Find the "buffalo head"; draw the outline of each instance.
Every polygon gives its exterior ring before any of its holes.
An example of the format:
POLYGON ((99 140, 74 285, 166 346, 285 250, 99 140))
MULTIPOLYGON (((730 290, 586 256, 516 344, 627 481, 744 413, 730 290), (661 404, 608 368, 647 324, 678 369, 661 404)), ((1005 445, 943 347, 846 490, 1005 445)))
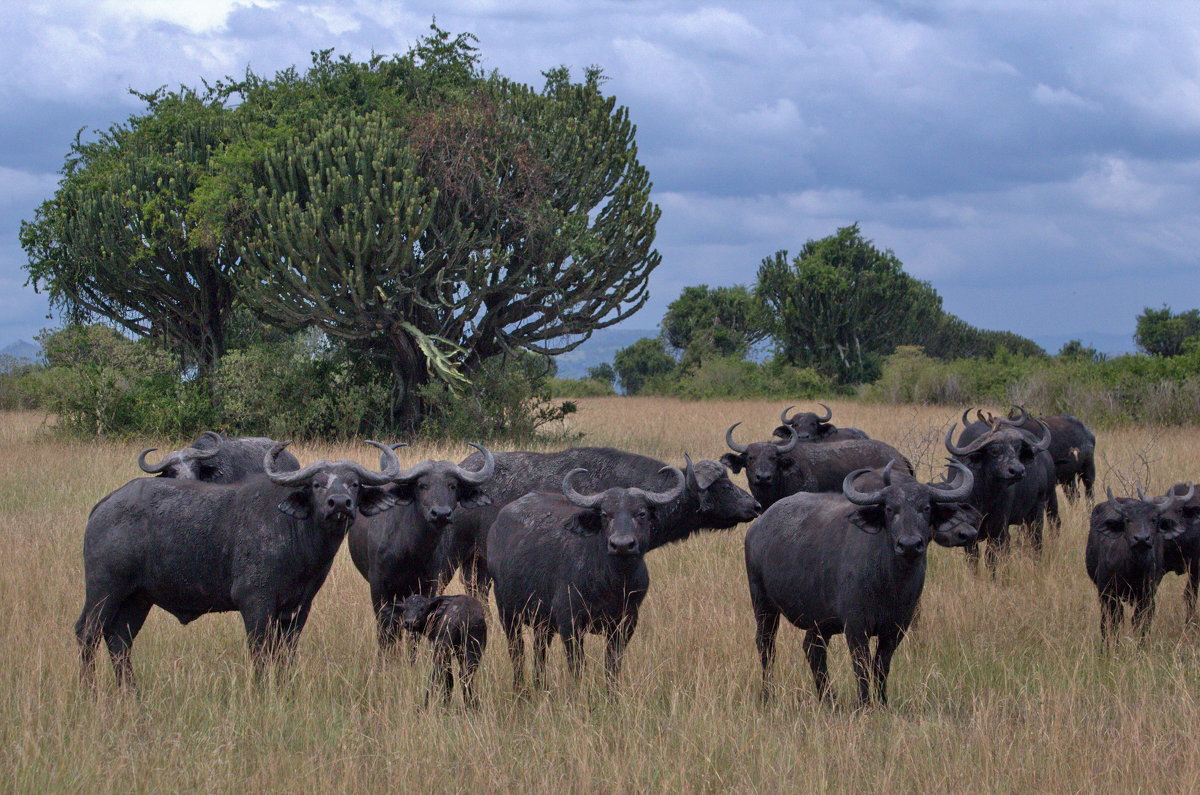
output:
POLYGON ((956 424, 952 424, 945 438, 946 449, 958 460, 969 467, 977 481, 994 482, 1005 484, 1015 483, 1024 477, 1027 466, 1031 464, 1039 453, 1048 449, 1051 441, 1050 429, 1043 422, 1036 420, 1041 432, 1040 437, 1017 426, 1028 418, 1028 414, 1024 412, 1021 420, 995 419, 985 432, 968 442, 956 445, 952 440, 956 424))
POLYGON ((207 480, 206 462, 219 454, 223 438, 214 431, 205 431, 191 446, 168 453, 157 464, 151 465, 146 460, 146 456, 158 449, 153 447, 142 451, 138 457, 138 464, 142 471, 156 476, 186 480, 207 480))
POLYGON ((787 438, 786 428, 790 427, 798 441, 806 442, 813 441, 820 441, 837 432, 837 427, 829 423, 832 416, 832 411, 826 404, 818 403, 824 410, 824 414, 820 415, 814 412, 798 412, 789 417, 788 412, 794 407, 790 406, 782 411, 780 415, 781 425, 774 430, 774 435, 783 438, 787 438))
POLYGON ((1148 497, 1138 488, 1138 499, 1114 497, 1111 488, 1107 490, 1108 501, 1095 505, 1090 518, 1090 530, 1108 537, 1124 539, 1133 553, 1147 555, 1161 548, 1161 542, 1178 538, 1187 528, 1187 523, 1180 511, 1194 496, 1194 487, 1189 482, 1186 493, 1160 497, 1148 497))
POLYGON ((685 475, 676 467, 664 467, 660 472, 671 472, 677 484, 666 492, 654 492, 636 488, 610 488, 598 494, 584 495, 575 490, 571 483, 573 476, 588 471, 580 468, 573 469, 563 478, 562 491, 567 500, 583 510, 573 517, 572 526, 577 532, 598 533, 605 539, 608 555, 623 557, 640 557, 648 550, 657 509, 678 499, 683 493, 685 486, 685 475))
POLYGON ((790 426, 782 426, 788 438, 782 442, 757 442, 742 446, 733 441, 732 432, 741 422, 730 427, 726 433, 726 444, 735 452, 724 454, 721 459, 722 463, 735 473, 744 468, 751 491, 760 502, 773 502, 784 480, 796 474, 798 462, 790 453, 795 449, 798 439, 790 426))
POLYGON ((685 455, 686 466, 685 470, 686 490, 697 503, 700 521, 706 528, 725 529, 753 519, 761 513, 763 507, 755 498, 732 482, 724 465, 716 461, 702 460, 694 464, 689 456, 685 455))
POLYGON ((369 516, 385 511, 396 504, 396 499, 383 486, 391 481, 400 471, 400 465, 393 450, 377 442, 367 442, 383 451, 385 463, 380 472, 371 471, 356 462, 347 460, 331 461, 322 460, 296 471, 282 471, 276 468, 276 459, 290 442, 278 442, 264 456, 264 471, 272 482, 292 489, 292 493, 277 506, 280 511, 294 518, 304 520, 315 514, 322 523, 350 523, 357 512, 369 516))
POLYGON ((484 454, 484 462, 477 471, 464 469, 454 462, 429 460, 421 462, 409 469, 399 473, 393 479, 395 484, 394 493, 399 503, 405 505, 417 503, 419 515, 435 527, 443 527, 449 524, 454 510, 459 506, 470 508, 491 505, 491 500, 480 488, 495 473, 495 458, 484 446, 473 443, 467 443, 484 454))

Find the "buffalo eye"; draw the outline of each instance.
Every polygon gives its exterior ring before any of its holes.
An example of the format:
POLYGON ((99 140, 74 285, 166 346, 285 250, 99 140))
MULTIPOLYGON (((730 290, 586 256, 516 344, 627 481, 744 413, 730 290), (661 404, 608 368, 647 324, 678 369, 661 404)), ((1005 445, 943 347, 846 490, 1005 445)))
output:
POLYGON ((1024 463, 1027 463, 1034 458, 1034 452, 1029 448, 1022 445, 1019 455, 1020 460, 1024 463))
POLYGON ((642 509, 635 513, 635 518, 642 519, 646 518, 648 515, 648 510, 642 509))
POLYGON ((1159 531, 1166 533, 1171 531, 1175 528, 1176 524, 1173 519, 1166 517, 1161 517, 1158 522, 1158 527, 1159 531))
POLYGON ((1109 519, 1104 522, 1105 528, 1111 533, 1118 534, 1123 532, 1124 528, 1124 520, 1120 519, 1109 519))
POLYGON ((422 491, 426 491, 429 489, 429 485, 426 483, 419 483, 418 485, 418 489, 422 491))

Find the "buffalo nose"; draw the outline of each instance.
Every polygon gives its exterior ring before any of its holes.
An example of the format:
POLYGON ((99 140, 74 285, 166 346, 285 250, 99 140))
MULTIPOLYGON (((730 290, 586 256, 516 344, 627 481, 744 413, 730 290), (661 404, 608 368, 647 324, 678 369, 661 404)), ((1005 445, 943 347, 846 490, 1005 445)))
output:
POLYGON ((756 514, 761 514, 763 511, 763 506, 759 501, 755 501, 754 506, 754 510, 756 514))
POLYGON ((349 511, 351 507, 351 498, 347 495, 341 496, 332 496, 328 498, 327 503, 328 507, 331 511, 342 510, 349 511))
POLYGON ((915 557, 924 551, 925 545, 924 539, 919 536, 912 536, 899 539, 897 543, 897 551, 906 557, 915 557))
POLYGON ((1022 465, 1017 465, 1008 467, 1008 474, 1010 478, 1015 479, 1021 478, 1024 475, 1025 469, 1022 465))
POLYGON ((608 542, 609 553, 615 555, 632 555, 637 553, 638 549, 637 539, 631 537, 611 537, 608 542))
POLYGON ((1133 537, 1134 546, 1141 548, 1147 548, 1151 546, 1152 540, 1150 534, 1138 534, 1133 537))
POLYGON ((444 523, 449 521, 452 512, 452 508, 438 507, 431 507, 429 510, 429 516, 430 520, 436 523, 444 523))

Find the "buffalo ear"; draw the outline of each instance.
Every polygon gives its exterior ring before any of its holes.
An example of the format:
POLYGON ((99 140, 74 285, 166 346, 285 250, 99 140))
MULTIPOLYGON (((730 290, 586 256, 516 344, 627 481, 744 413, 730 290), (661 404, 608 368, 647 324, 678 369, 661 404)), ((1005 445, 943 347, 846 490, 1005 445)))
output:
POLYGON ((277 509, 283 513, 295 519, 302 520, 309 518, 311 514, 311 498, 309 489, 305 488, 292 492, 277 505, 277 509))
POLYGON ((1159 535, 1165 540, 1169 541, 1178 538, 1187 528, 1187 523, 1169 520, 1169 529, 1163 529, 1164 525, 1163 519, 1160 519, 1159 530, 1159 535))
POLYGON ((850 523, 867 534, 877 534, 883 529, 885 522, 882 507, 874 505, 857 507, 851 511, 849 518, 850 523))
POLYGON ((936 503, 932 506, 934 539, 954 539, 959 537, 960 531, 969 528, 977 532, 983 518, 982 514, 974 507, 966 503, 936 503))
POLYGON ((467 508, 477 508, 487 506, 492 504, 492 499, 482 491, 478 490, 474 490, 465 495, 461 495, 458 502, 460 506, 467 508))
POLYGON ((827 423, 822 423, 817 426, 817 435, 819 438, 828 436, 837 430, 831 425, 827 423))
POLYGON ((601 517, 598 509, 583 509, 573 514, 566 523, 567 529, 574 533, 582 535, 593 535, 599 533, 601 529, 601 517))
POLYGON ((385 488, 375 487, 363 487, 358 496, 358 511, 365 516, 372 516, 390 509, 398 503, 398 499, 392 492, 385 488))
POLYGON ((391 491, 397 505, 411 505, 415 499, 415 491, 412 484, 395 484, 391 491))
POLYGON ((724 453, 720 460, 722 464, 735 474, 741 471, 745 464, 745 459, 744 454, 724 453))

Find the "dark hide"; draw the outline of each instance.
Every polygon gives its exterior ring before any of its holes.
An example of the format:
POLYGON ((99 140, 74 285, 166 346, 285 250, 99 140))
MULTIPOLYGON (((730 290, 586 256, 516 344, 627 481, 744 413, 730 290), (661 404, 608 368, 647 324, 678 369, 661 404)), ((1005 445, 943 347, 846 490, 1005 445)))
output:
POLYGON ((431 642, 433 649, 433 669, 425 700, 426 706, 439 690, 444 703, 450 703, 453 685, 452 663, 457 660, 465 707, 472 709, 478 708, 478 699, 473 686, 474 676, 487 645, 487 624, 484 606, 477 600, 463 595, 430 597, 413 594, 398 607, 405 630, 425 637, 431 642))
POLYGON ((1110 493, 1110 499, 1095 506, 1091 514, 1085 557, 1087 573, 1096 586, 1101 606, 1101 640, 1106 648, 1123 620, 1123 602, 1129 602, 1134 608, 1132 619, 1133 628, 1143 640, 1153 618, 1156 592, 1164 573, 1164 546, 1178 537, 1187 529, 1180 510, 1184 501, 1177 497, 1149 499, 1112 498, 1110 493))
MULTIPOLYGON (((970 506, 948 500, 948 484, 923 484, 900 472, 875 493, 881 497, 879 504, 861 505, 841 494, 798 493, 776 502, 748 530, 744 547, 749 588, 756 621, 756 643, 762 667, 762 699, 768 699, 780 615, 805 632, 804 646, 820 698, 831 701, 833 695, 827 672, 827 646, 831 636, 844 632, 854 665, 860 704, 870 701, 872 679, 876 698, 884 703, 892 655, 910 625, 924 586, 928 542, 936 540, 955 545, 971 542, 980 515, 970 506), (873 662, 870 656, 870 638, 878 638, 873 662)), ((851 481, 864 489, 876 475, 851 481)))
MULTIPOLYGON (((265 455, 276 443, 273 439, 258 437, 243 437, 231 438, 209 431, 198 437, 190 447, 167 453, 158 464, 143 466, 143 470, 160 477, 199 480, 216 483, 231 483, 239 481, 248 475, 263 473, 265 455)), ((300 470, 299 462, 291 452, 285 450, 279 455, 276 470, 287 472, 300 470)), ((145 464, 145 455, 156 448, 151 448, 138 457, 145 464)))
MULTIPOLYGON (((1051 442, 1048 453, 1052 460, 1055 482, 1063 487, 1064 494, 1072 504, 1078 497, 1078 485, 1082 484, 1087 500, 1094 500, 1093 488, 1095 479, 1095 436, 1082 421, 1071 414, 1045 416, 1040 418, 1050 428, 1051 442)), ((1036 435, 1041 432, 1033 418, 1029 418, 1018 426, 1036 435)))
MULTIPOLYGON (((637 454, 605 447, 575 447, 555 453, 513 452, 495 454, 496 471, 487 488, 492 503, 485 507, 456 510, 443 551, 443 579, 448 580, 460 566, 468 589, 477 595, 486 595, 488 587, 486 567, 486 536, 501 509, 524 495, 536 491, 558 492, 564 475, 578 467, 589 471, 578 478, 579 487, 590 492, 604 489, 641 486, 648 489, 668 489, 672 476, 662 474, 665 462, 637 454)), ((657 508, 648 549, 683 540, 702 530, 726 530, 755 518, 761 511, 753 497, 731 481, 724 467, 716 461, 703 460, 695 463, 683 494, 675 503, 657 508)), ((464 468, 478 467, 482 461, 478 452, 460 462, 464 468)))
POLYGON ((788 417, 789 407, 783 411, 780 417, 781 423, 774 431, 774 435, 782 439, 788 439, 788 434, 785 426, 790 426, 799 442, 822 442, 843 441, 871 438, 863 431, 856 428, 840 428, 827 421, 832 417, 832 410, 820 403, 826 411, 824 419, 814 412, 798 412, 788 417))
MULTIPOLYGON (((1165 541, 1164 552, 1164 571, 1187 576, 1184 596, 1187 622, 1195 622, 1195 609, 1198 586, 1200 582, 1200 495, 1193 491, 1193 495, 1190 500, 1177 507, 1185 526, 1183 533, 1171 540, 1165 541)), ((1191 484, 1180 483, 1173 486, 1164 496, 1169 497, 1184 495, 1192 488, 1191 484)))
POLYGON ((137 478, 101 500, 90 515, 84 537, 85 603, 75 629, 81 651, 83 679, 93 681, 95 647, 102 639, 107 643, 119 684, 133 681, 129 650, 152 606, 159 606, 185 624, 207 613, 237 611, 242 615, 257 671, 278 652, 286 659, 294 649, 315 596, 354 517, 382 512, 394 505, 394 496, 368 482, 373 474, 352 461, 320 462, 305 469, 303 480, 295 485, 277 485, 268 474, 251 475, 236 484, 220 484, 169 478, 137 478))

